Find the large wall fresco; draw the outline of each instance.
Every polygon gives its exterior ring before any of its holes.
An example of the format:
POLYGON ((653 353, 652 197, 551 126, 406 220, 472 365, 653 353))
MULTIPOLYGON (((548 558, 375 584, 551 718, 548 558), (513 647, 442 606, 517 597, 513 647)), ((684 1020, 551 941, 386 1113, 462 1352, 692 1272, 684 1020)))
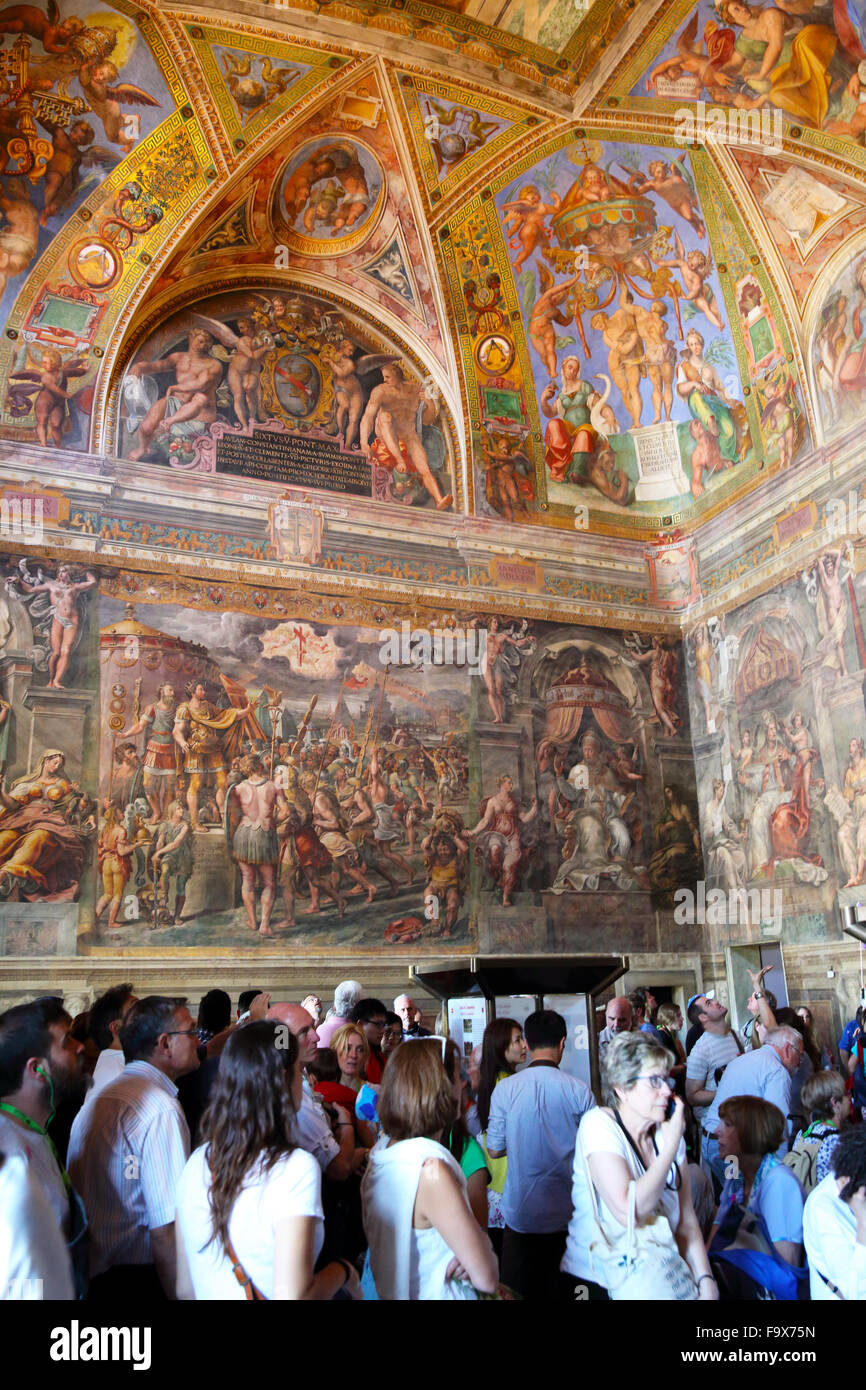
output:
POLYGON ((741 922, 720 917, 713 933, 717 944, 778 937, 788 945, 840 935, 836 903, 866 881, 866 782, 864 681, 866 677, 866 644, 862 623, 864 581, 861 550, 846 542, 822 552, 807 568, 782 585, 725 617, 697 624, 685 640, 707 884, 728 894, 744 889, 779 895, 768 912, 766 903, 741 922))
POLYGON ((454 505, 452 425, 434 383, 358 315, 323 295, 288 294, 252 287, 203 299, 172 316, 139 348, 123 380, 117 453, 134 461, 147 460, 185 471, 230 473, 409 505, 429 505, 443 512, 454 505))
POLYGON ((229 611, 217 585, 200 595, 200 607, 124 599, 125 581, 65 565, 8 560, 0 620, 0 736, 6 776, 0 799, 0 933, 7 955, 26 931, 33 954, 54 954, 78 932, 79 949, 90 953, 287 952, 601 950, 615 927, 617 949, 693 949, 696 935, 672 927, 673 890, 701 873, 700 840, 680 645, 665 638, 498 617, 454 617, 440 629, 389 628, 384 610, 370 628, 313 622, 229 611))

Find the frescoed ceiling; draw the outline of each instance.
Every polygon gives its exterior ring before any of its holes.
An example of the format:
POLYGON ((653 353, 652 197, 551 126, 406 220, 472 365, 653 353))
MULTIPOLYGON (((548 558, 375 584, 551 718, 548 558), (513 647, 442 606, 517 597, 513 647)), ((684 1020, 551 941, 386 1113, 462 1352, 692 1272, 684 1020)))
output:
POLYGON ((676 530, 690 531, 768 488, 787 470, 822 469, 821 447, 856 437, 866 386, 866 54, 857 12, 845 4, 579 0, 332 0, 286 0, 263 17, 114 0, 48 0, 37 6, 0 5, 0 305, 0 445, 95 454, 188 475, 222 473, 410 508, 562 533, 650 541, 676 530))

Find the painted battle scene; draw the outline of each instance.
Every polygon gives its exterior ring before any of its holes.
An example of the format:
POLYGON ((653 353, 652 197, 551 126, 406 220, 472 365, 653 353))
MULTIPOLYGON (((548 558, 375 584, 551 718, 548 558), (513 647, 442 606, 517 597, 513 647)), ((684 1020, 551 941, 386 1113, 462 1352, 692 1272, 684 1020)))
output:
POLYGON ((813 4, 808 0, 781 0, 778 5, 746 3, 742 0, 720 0, 714 6, 702 0, 679 30, 658 53, 631 94, 677 101, 704 101, 748 111, 767 109, 781 112, 789 121, 834 135, 847 137, 862 145, 866 122, 862 100, 866 87, 866 70, 861 67, 866 55, 863 9, 844 0, 834 5, 813 4))
POLYGON ((405 354, 354 315, 324 296, 248 288, 207 298, 173 316, 142 345, 125 375, 117 451, 132 461, 154 462, 190 472, 222 472, 325 489, 407 505, 449 510, 453 505, 451 423, 434 383, 422 379, 405 354))
MULTIPOLYGON (((486 379, 481 390, 485 432, 486 498, 492 512, 511 520, 529 520, 533 497, 526 390, 534 392, 543 439, 545 494, 555 510, 587 505, 613 517, 671 510, 727 493, 759 454, 787 466, 803 442, 803 430, 796 390, 762 286, 755 274, 745 274, 735 285, 739 323, 730 324, 690 158, 684 151, 581 139, 542 160, 497 192, 496 202, 527 337, 532 380, 520 379, 514 345, 501 324, 476 345, 475 361, 486 379), (762 422, 757 451, 747 416, 732 332, 742 339, 762 422)), ((485 315, 473 283, 464 287, 468 305, 485 315)))
MULTIPOLYGON (((48 0, 44 6, 12 4, 0 7, 0 158, 0 313, 5 319, 25 275, 86 196, 174 109, 174 101, 139 29, 124 10, 90 0, 75 5, 48 0)), ((88 274, 95 273, 86 255, 74 260, 77 284, 86 288, 88 274)), ((35 365, 26 361, 20 367, 25 373, 35 365)))
POLYGON ((94 573, 6 563, 5 642, 34 655, 3 676, 0 734, 7 773, 0 797, 0 888, 7 916, 37 905, 75 913, 81 940, 92 950, 358 950, 593 949, 615 925, 618 942, 637 948, 656 942, 656 911, 670 909, 675 889, 700 875, 701 853, 680 647, 665 640, 491 616, 418 634, 408 626, 359 628, 204 611, 97 595, 94 573), (630 894, 627 921, 615 905, 630 894))
MULTIPOLYGON (((753 923, 751 931, 793 941, 839 935, 835 896, 866 882, 866 781, 864 681, 866 674, 866 643, 862 625, 863 579, 855 567, 862 557, 848 542, 827 550, 793 580, 732 614, 695 626, 685 639, 707 884, 726 891, 769 886, 783 891, 784 921, 775 925, 753 923)), ((736 940, 745 937, 742 928, 733 929, 736 940)))

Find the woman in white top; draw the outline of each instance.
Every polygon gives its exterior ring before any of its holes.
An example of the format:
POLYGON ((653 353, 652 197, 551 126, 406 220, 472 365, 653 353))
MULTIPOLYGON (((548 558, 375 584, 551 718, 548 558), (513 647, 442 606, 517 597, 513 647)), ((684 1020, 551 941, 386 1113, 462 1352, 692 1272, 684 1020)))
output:
POLYGON ((255 1298, 286 1300, 327 1300, 343 1289, 354 1298, 360 1297, 358 1274, 348 1261, 337 1260, 315 1274, 314 1267, 324 1239, 320 1167, 312 1155, 294 1145, 293 1126, 302 1095, 302 1078, 296 1038, 282 1025, 267 1020, 247 1023, 227 1039, 209 1106, 202 1120, 203 1145, 192 1154, 181 1176, 177 1192, 177 1290, 179 1299, 216 1300, 255 1298))
POLYGON ((660 1214, 667 1219, 679 1250, 698 1286, 698 1298, 716 1301, 718 1294, 692 1203, 683 1135, 685 1113, 682 1101, 672 1095, 674 1083, 669 1074, 672 1056, 650 1034, 629 1032, 616 1035, 607 1048, 601 1070, 606 1107, 589 1110, 581 1120, 577 1138, 572 1195, 574 1207, 562 1269, 588 1287, 590 1298, 603 1298, 608 1287, 602 1260, 592 1254, 591 1245, 599 1249, 601 1234, 595 1219, 589 1181, 593 1186, 601 1231, 618 1242, 628 1221, 629 1187, 635 1185, 635 1226, 651 1222, 660 1214))
POLYGON ((455 1121, 458 1108, 453 1086, 445 1071, 439 1040, 409 1040, 392 1055, 384 1072, 377 1110, 384 1134, 370 1156, 362 1187, 364 1224, 369 1242, 371 1270, 380 1299, 386 1300, 439 1300, 477 1297, 478 1292, 492 1293, 497 1287, 498 1265, 487 1235, 472 1215, 460 1166, 439 1142, 440 1134, 455 1121))
POLYGON ((809 1195, 805 1204, 803 1225, 805 1245, 810 1274, 811 1300, 866 1301, 866 1126, 859 1125, 843 1132, 832 1155, 830 1172, 809 1195))

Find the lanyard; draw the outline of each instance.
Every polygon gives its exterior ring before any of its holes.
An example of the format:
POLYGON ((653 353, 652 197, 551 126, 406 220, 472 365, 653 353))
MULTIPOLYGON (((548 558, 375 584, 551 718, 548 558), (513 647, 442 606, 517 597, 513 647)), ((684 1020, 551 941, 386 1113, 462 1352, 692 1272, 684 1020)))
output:
POLYGON ((15 1106, 4 1102, 0 1102, 0 1110, 11 1115, 22 1123, 28 1128, 45 1138, 57 1164, 65 1188, 68 1194, 72 1185, 68 1174, 60 1161, 55 1144, 45 1128, 36 1122, 15 1106))

